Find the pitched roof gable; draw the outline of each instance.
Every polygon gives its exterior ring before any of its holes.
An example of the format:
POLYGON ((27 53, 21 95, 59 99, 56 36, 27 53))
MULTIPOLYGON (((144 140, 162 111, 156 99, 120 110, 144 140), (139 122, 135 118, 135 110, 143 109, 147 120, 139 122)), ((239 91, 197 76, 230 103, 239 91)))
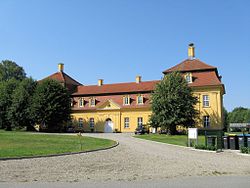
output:
POLYGON ((162 72, 165 74, 175 71, 185 72, 192 71, 196 71, 213 70, 217 70, 217 68, 213 66, 207 64, 198 59, 187 59, 182 62, 162 72))
POLYGON ((51 79, 55 80, 61 83, 64 83, 79 86, 77 85, 82 85, 82 84, 78 82, 68 75, 66 73, 62 72, 57 72, 41 80, 51 79))

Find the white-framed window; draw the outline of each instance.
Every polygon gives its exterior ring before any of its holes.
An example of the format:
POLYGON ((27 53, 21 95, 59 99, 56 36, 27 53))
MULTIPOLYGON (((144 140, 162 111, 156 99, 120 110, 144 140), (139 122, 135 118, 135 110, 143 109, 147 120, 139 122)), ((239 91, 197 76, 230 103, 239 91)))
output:
POLYGON ((204 128, 210 127, 210 116, 203 116, 203 124, 204 128))
POLYGON ((94 107, 96 105, 96 101, 95 98, 90 98, 89 101, 90 107, 94 107))
POLYGON ((137 126, 139 127, 143 126, 143 118, 142 117, 138 117, 137 120, 137 126))
POLYGON ((79 107, 84 107, 84 98, 79 98, 79 107))
POLYGON ((70 98, 70 106, 73 107, 74 105, 74 99, 72 98, 70 98))
POLYGON ((83 127, 83 118, 79 118, 78 121, 78 125, 79 127, 83 127))
POLYGON ((139 105, 143 104, 144 100, 143 102, 143 97, 144 96, 140 95, 138 96, 137 97, 137 104, 139 105))
POLYGON ((129 128, 129 119, 130 118, 126 117, 124 119, 124 128, 129 128))
POLYGON ((130 97, 128 96, 124 96, 123 100, 123 104, 126 105, 130 105, 130 97))
POLYGON ((90 118, 89 120, 89 124, 90 128, 94 128, 94 118, 90 118))
POLYGON ((185 76, 185 78, 187 82, 188 83, 192 83, 192 74, 191 73, 187 73, 185 76))
POLYGON ((203 107, 209 107, 210 105, 209 95, 203 95, 203 107))

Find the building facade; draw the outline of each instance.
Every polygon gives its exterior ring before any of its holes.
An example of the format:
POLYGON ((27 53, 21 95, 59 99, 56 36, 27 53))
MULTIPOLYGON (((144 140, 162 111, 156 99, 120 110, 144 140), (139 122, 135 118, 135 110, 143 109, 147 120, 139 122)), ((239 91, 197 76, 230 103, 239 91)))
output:
MULTIPOLYGON (((97 85, 83 85, 66 74, 63 69, 63 64, 59 64, 58 67, 59 68, 58 72, 46 78, 49 78, 57 80, 71 91, 71 96, 72 116, 76 131, 95 132, 134 132, 138 125, 148 125, 151 113, 150 100, 151 94, 159 81, 161 80, 149 81, 142 81, 140 76, 136 77, 135 82, 125 83, 104 84, 103 80, 99 78, 97 85)), ((162 72, 166 75, 174 71, 179 71, 186 80, 193 91, 193 94, 198 98, 198 102, 195 107, 198 110, 199 114, 196 125, 200 129, 223 129, 223 115, 222 111, 223 103, 223 96, 225 92, 224 86, 221 81, 221 76, 219 76, 217 68, 209 65, 195 58, 194 53, 194 48, 193 44, 190 44, 188 50, 188 59, 162 72)))

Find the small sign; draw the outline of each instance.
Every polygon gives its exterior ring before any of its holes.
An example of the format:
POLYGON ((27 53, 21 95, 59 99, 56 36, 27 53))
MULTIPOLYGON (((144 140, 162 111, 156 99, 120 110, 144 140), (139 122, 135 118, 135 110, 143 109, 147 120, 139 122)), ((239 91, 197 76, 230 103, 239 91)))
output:
POLYGON ((198 133, 198 129, 196 128, 188 128, 188 139, 197 139, 198 133))

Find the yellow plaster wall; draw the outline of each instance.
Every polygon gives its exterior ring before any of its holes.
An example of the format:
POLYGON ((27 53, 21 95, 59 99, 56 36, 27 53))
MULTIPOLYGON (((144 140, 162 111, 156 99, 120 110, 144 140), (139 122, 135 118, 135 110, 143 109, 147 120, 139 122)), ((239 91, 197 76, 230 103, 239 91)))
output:
POLYGON ((194 95, 198 98, 198 102, 199 101, 195 107, 198 111, 199 113, 199 117, 197 120, 197 127, 202 128, 203 128, 203 116, 209 115, 211 120, 211 129, 222 129, 223 127, 223 115, 222 111, 223 103, 223 95, 221 87, 205 87, 201 88, 194 88, 193 91, 194 95), (208 95, 210 100, 210 106, 208 107, 203 107, 203 95, 208 95))
MULTIPOLYGON (((78 121, 79 118, 83 118, 83 128, 77 128, 77 130, 82 130, 88 132, 90 131, 89 120, 90 118, 94 118, 94 132, 104 132, 104 126, 107 119, 110 118, 114 124, 114 128, 113 131, 117 130, 123 132, 134 132, 137 126, 137 118, 142 116, 143 120, 143 124, 148 124, 150 116, 152 112, 149 108, 141 109, 134 108, 122 109, 114 109, 118 107, 111 103, 107 108, 104 104, 102 109, 97 110, 93 111, 80 111, 72 113, 73 118, 78 121), (129 128, 125 128, 124 124, 125 124, 124 120, 125 116, 129 118, 129 128)), ((198 111, 199 115, 196 126, 199 128, 203 128, 203 116, 208 115, 210 116, 211 129, 223 129, 223 115, 222 111, 223 101, 223 91, 221 87, 201 87, 199 88, 193 88, 193 94, 197 97, 199 101, 195 107, 198 111), (202 100, 202 95, 209 95, 210 103, 210 107, 203 107, 202 100)))
POLYGON ((130 110, 126 110, 121 112, 121 131, 124 132, 134 132, 137 127, 138 122, 137 122, 138 117, 142 117, 143 119, 143 125, 148 124, 150 116, 152 112, 150 109, 132 109, 130 110), (124 119, 125 117, 129 117, 129 128, 125 128, 125 123, 124 119))
POLYGON ((88 132, 92 131, 91 130, 89 124, 89 122, 90 118, 94 118, 94 123, 95 123, 94 127, 94 131, 97 132, 104 132, 104 126, 107 119, 109 118, 113 121, 114 127, 113 131, 117 130, 123 132, 134 132, 137 126, 137 118, 142 116, 143 120, 143 124, 147 124, 149 120, 149 117, 151 113, 150 109, 139 109, 141 110, 136 109, 122 110, 118 109, 120 110, 110 110, 88 111, 89 112, 83 111, 79 112, 75 112, 71 114, 76 121, 77 121, 77 123, 79 118, 83 118, 83 126, 82 128, 76 127, 76 130, 80 131, 81 130, 88 132), (124 128, 124 119, 125 117, 129 117, 129 128, 124 128))
POLYGON ((91 131, 89 123, 90 118, 94 118, 94 132, 104 132, 104 126, 107 119, 109 118, 113 121, 114 125, 114 129, 118 129, 119 131, 120 117, 120 112, 116 110, 114 111, 92 111, 85 112, 83 111, 79 112, 75 112, 71 114, 73 117, 73 119, 77 120, 77 123, 79 118, 83 118, 83 128, 79 128, 79 130, 83 130, 87 132, 89 132, 91 131))

